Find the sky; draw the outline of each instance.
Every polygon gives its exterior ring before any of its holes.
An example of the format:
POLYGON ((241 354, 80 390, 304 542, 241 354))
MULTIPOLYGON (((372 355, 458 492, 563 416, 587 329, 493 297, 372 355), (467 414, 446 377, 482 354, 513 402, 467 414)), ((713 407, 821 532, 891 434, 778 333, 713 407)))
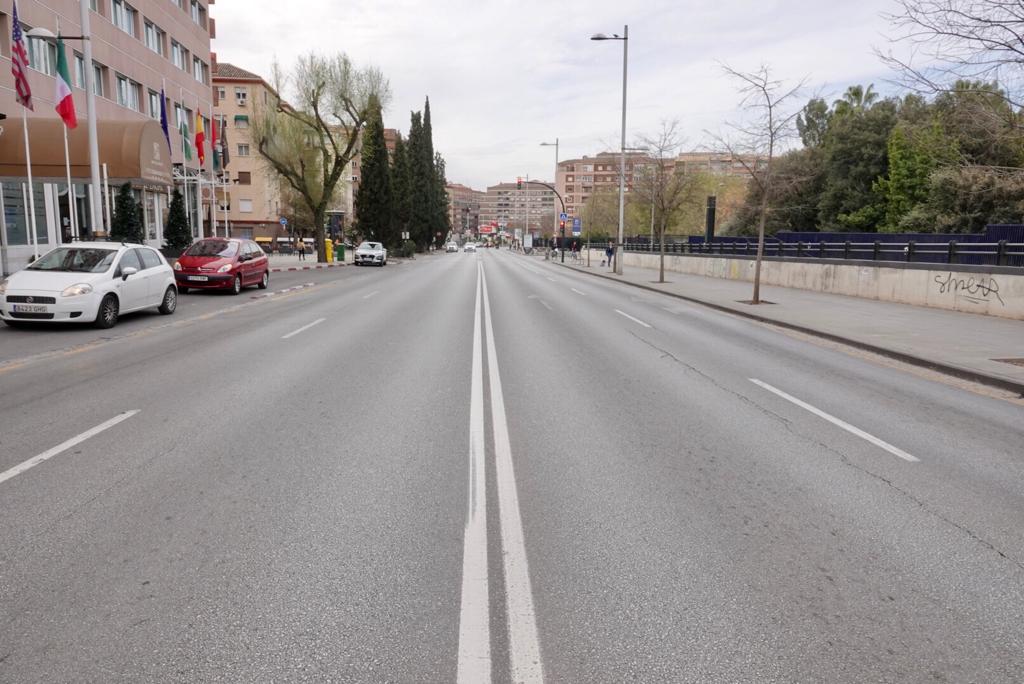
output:
POLYGON ((378 66, 390 81, 392 99, 384 114, 385 125, 407 134, 411 112, 422 109, 425 97, 430 97, 435 149, 445 157, 448 180, 478 189, 521 176, 550 181, 554 176, 555 148, 539 146, 559 138, 559 159, 587 156, 619 147, 622 106, 622 41, 589 41, 593 33, 618 34, 629 24, 627 115, 627 146, 660 131, 663 122, 677 120, 688 150, 703 150, 714 144, 710 136, 743 119, 737 82, 724 75, 721 64, 746 72, 768 64, 774 76, 791 85, 806 79, 798 107, 815 95, 835 100, 849 85, 874 83, 879 93, 893 92, 892 73, 875 57, 874 48, 888 49, 890 28, 882 13, 894 10, 894 0, 516 0, 290 0, 220 0, 210 8, 218 26, 213 48, 219 60, 268 77, 275 58, 286 69, 306 52, 346 53, 357 66, 378 66))

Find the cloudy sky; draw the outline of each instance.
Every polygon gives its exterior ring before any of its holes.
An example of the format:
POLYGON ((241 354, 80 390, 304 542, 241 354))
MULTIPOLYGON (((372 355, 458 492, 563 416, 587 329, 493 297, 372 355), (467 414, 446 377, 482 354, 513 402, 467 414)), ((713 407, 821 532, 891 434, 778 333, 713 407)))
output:
POLYGON ((213 48, 220 60, 268 76, 274 58, 286 66, 307 51, 346 52, 357 65, 376 65, 388 76, 394 94, 384 124, 407 133, 410 111, 422 109, 424 97, 430 95, 435 146, 446 158, 448 180, 480 188, 521 175, 547 180, 553 177, 555 150, 538 144, 560 138, 560 158, 580 157, 618 146, 621 111, 622 42, 590 42, 593 32, 621 33, 624 23, 630 25, 627 140, 659 130, 662 121, 678 119, 689 148, 699 149, 710 143, 705 130, 717 131, 739 117, 737 85, 722 75, 720 61, 740 70, 753 70, 765 62, 779 77, 794 82, 808 78, 807 97, 817 94, 833 99, 854 83, 873 83, 884 94, 890 74, 873 54, 872 47, 886 47, 888 26, 880 13, 893 8, 892 0, 516 0, 291 0, 220 0, 210 8, 218 26, 213 48))

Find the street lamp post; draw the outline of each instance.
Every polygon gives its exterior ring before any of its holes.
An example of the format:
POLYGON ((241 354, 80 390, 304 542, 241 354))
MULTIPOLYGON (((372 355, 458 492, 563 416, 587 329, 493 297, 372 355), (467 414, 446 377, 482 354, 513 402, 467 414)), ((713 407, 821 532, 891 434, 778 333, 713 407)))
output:
MULTIPOLYGON (((60 36, 64 40, 80 40, 83 44, 83 53, 86 96, 87 124, 90 170, 90 233, 105 227, 103 223, 100 167, 98 149, 98 141, 95 91, 90 23, 90 5, 88 0, 80 0, 81 36, 60 36)), ((58 37, 47 29, 39 27, 27 31, 26 35, 55 43, 58 37)), ((72 198, 70 192, 69 203, 72 198)))
POLYGON ((623 69, 622 102, 621 143, 620 170, 618 241, 616 248, 615 265, 615 273, 619 275, 623 274, 622 259, 622 252, 624 248, 624 202, 626 158, 626 146, 625 142, 626 122, 628 43, 628 25, 624 25, 624 33, 620 37, 617 33, 610 36, 598 33, 592 36, 590 40, 620 40, 623 44, 623 69))
MULTIPOLYGON (((557 179, 559 159, 559 139, 557 136, 554 143, 544 142, 540 143, 540 146, 553 146, 555 149, 555 158, 556 170, 554 182, 557 187, 557 179)), ((555 226, 557 231, 558 221, 556 216, 555 226)))

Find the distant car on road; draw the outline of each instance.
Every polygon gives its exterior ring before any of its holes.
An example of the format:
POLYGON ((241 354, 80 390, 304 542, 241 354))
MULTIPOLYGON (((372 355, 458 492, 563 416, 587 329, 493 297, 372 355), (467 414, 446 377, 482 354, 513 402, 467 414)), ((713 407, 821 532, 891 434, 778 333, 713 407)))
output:
POLYGON ((449 242, 446 246, 446 253, 458 252, 459 248, 458 244, 454 242, 449 242))
POLYGON ((180 291, 185 294, 191 289, 226 289, 237 295, 245 286, 256 285, 261 289, 267 289, 269 282, 269 259, 260 246, 249 240, 230 238, 204 238, 193 243, 178 259, 174 266, 175 277, 180 291))
POLYGON ((99 328, 112 328, 122 314, 157 306, 161 314, 171 314, 176 310, 177 290, 173 271, 159 251, 143 245, 105 242, 77 242, 50 251, 23 270, 15 273, 0 282, 0 317, 7 325, 14 326, 28 322, 92 322, 99 328))
POLYGON ((354 264, 358 266, 367 264, 372 265, 385 266, 387 262, 387 252, 382 243, 365 241, 356 248, 354 258, 354 264))
POLYGON ((477 244, 470 242, 468 242, 464 245, 463 250, 465 252, 477 252, 477 244))

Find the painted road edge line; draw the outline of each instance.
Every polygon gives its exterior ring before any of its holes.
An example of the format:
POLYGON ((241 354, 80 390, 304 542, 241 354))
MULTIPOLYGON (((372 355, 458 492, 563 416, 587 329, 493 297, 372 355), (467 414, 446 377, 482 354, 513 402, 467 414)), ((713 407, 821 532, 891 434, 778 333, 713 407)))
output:
POLYGON ((311 323, 308 324, 281 337, 281 339, 288 339, 305 331, 325 321, 325 318, 320 318, 311 323))
POLYGON ((844 421, 758 379, 754 378, 748 378, 751 382, 802 408, 867 441, 900 458, 909 462, 921 462, 918 458, 844 421))
POLYGON ((493 437, 494 443, 496 477, 506 593, 506 605, 509 639, 509 657, 512 681, 518 684, 544 682, 543 669, 523 531, 510 444, 508 426, 495 343, 486 274, 482 272, 483 297, 493 437))
POLYGON ((91 438, 139 413, 139 410, 130 410, 122 413, 60 444, 5 471, 0 474, 0 483, 10 479, 91 438))
POLYGON ((487 525, 485 462, 485 432, 481 329, 481 264, 478 263, 472 358, 470 419, 468 508, 464 534, 462 577, 459 623, 459 637, 457 679, 458 684, 488 684, 491 679, 490 630, 487 525))
POLYGON ((618 309, 614 309, 615 312, 625 317, 642 326, 648 328, 653 327, 649 324, 622 311, 618 309))
POLYGON ((580 295, 585 296, 587 295, 583 292, 575 288, 571 288, 571 291, 580 295))
POLYGON ((365 300, 370 298, 374 296, 380 292, 378 291, 374 291, 362 297, 365 300))

